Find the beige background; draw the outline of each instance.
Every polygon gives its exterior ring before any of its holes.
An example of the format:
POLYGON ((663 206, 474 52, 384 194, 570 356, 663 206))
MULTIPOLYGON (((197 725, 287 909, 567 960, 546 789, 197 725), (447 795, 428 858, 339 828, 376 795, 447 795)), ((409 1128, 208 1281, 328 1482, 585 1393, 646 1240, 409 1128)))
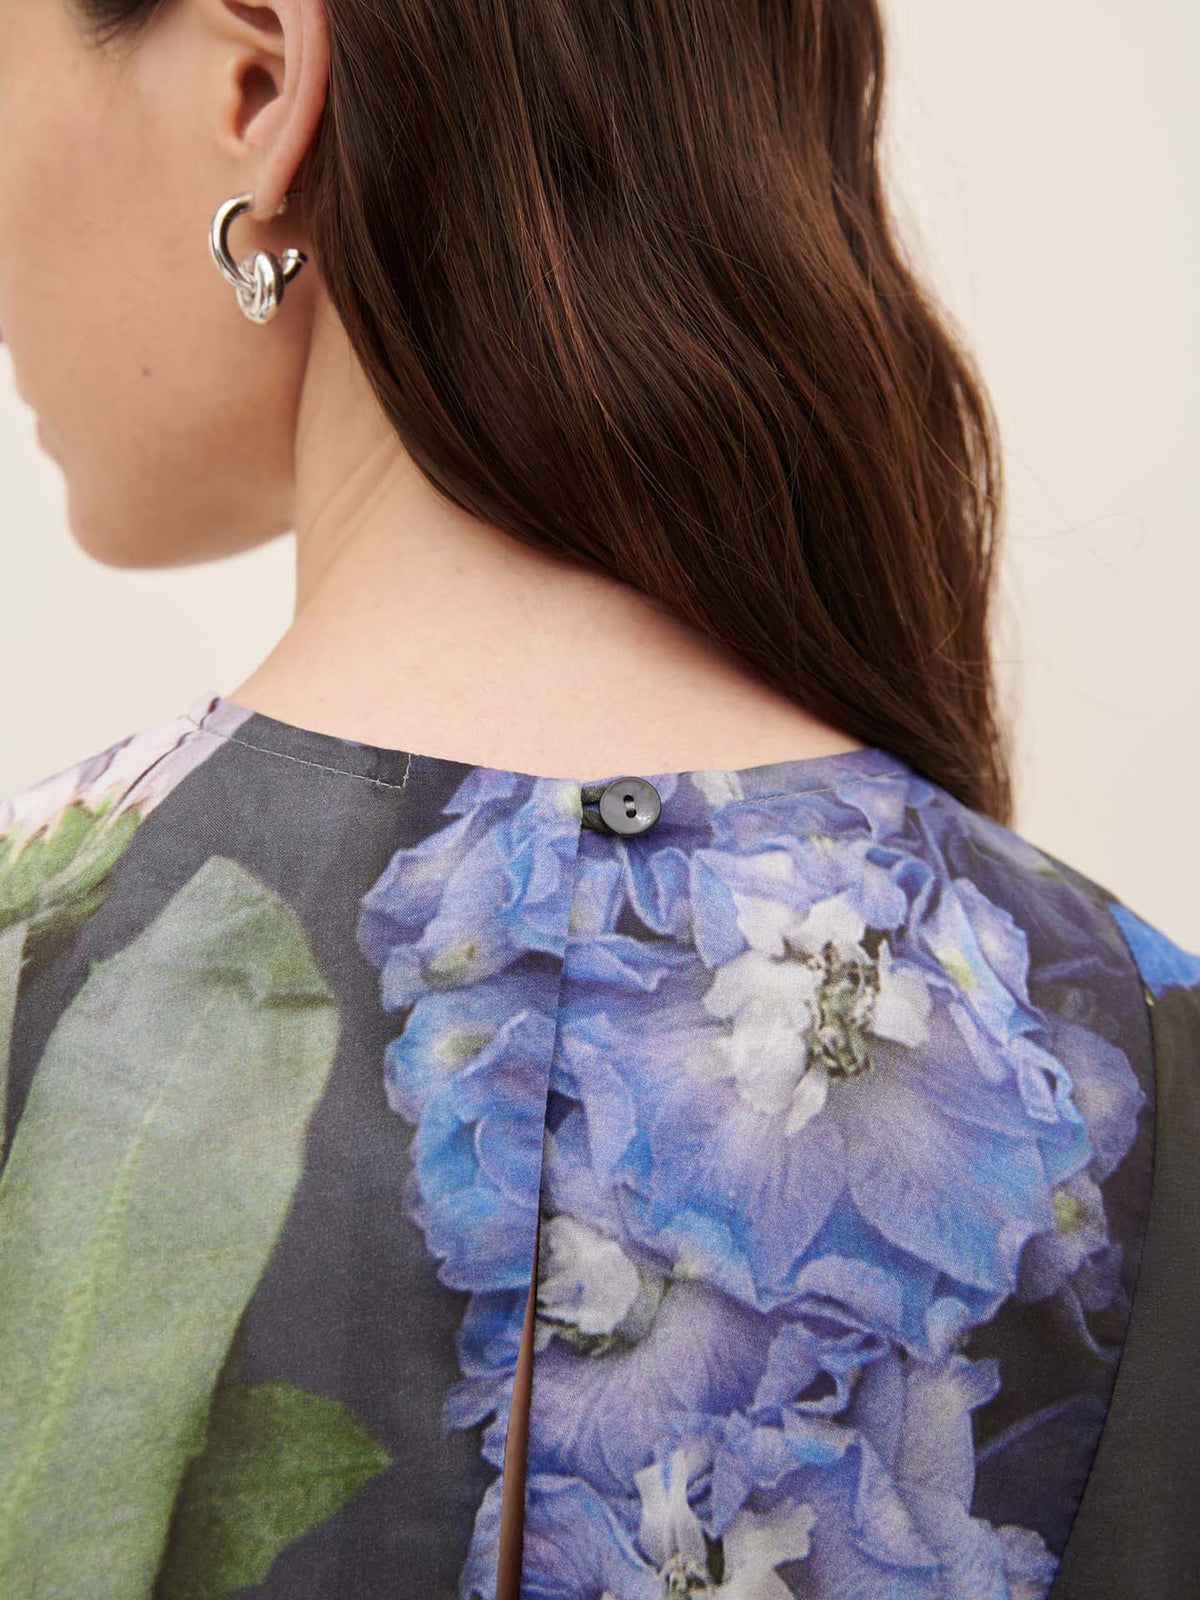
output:
MULTIPOLYGON (((1019 829, 1092 875, 1186 945, 1200 951, 1200 755, 1196 734, 1200 696, 1200 496, 1196 471, 1200 386, 1196 187, 1200 10, 1189 0, 1151 0, 1135 11, 1122 0, 1015 0, 988 6, 953 0, 893 0, 888 15, 892 50, 888 161, 895 200, 915 249, 978 356, 999 411, 1006 449, 1009 507, 999 649, 1018 722, 1019 829)), ((106 571, 77 550, 66 529, 59 469, 37 450, 32 417, 13 393, 6 351, 0 350, 0 573, 0 665, 5 691, 0 729, 0 794, 10 792, 184 706, 208 687, 226 691, 248 674, 289 620, 290 538, 226 563, 156 574, 106 571)), ((208 216, 196 216, 196 250, 204 250, 208 216)))

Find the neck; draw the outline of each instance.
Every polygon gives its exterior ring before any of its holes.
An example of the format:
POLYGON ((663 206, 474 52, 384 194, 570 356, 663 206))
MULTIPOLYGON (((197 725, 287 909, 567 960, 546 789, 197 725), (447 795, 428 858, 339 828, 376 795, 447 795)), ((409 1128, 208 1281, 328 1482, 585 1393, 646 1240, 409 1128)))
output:
POLYGON ((853 749, 858 742, 806 713, 723 651, 625 585, 540 554, 447 501, 419 472, 383 416, 335 317, 319 314, 297 423, 295 540, 296 578, 294 619, 265 661, 227 698, 281 720, 382 746, 555 776, 742 766, 853 749))

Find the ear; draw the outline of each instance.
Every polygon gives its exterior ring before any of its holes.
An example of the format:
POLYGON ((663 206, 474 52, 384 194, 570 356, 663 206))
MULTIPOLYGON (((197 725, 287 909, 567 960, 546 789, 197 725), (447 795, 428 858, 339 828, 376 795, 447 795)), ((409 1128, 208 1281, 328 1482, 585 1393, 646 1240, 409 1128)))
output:
POLYGON ((237 0, 197 0, 226 45, 222 70, 226 78, 221 137, 230 155, 248 172, 255 201, 250 217, 267 222, 278 212, 316 135, 326 103, 329 67, 329 42, 324 0, 266 0, 253 4, 237 0))

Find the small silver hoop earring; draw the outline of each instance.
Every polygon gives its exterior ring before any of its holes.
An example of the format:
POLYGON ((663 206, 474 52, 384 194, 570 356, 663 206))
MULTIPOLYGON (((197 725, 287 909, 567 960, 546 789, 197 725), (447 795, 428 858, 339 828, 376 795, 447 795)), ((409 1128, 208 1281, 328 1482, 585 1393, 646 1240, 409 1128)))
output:
MULTIPOLYGON (((209 232, 209 251, 216 267, 235 289, 239 306, 248 319, 258 325, 266 324, 274 318, 283 299, 286 286, 306 263, 308 257, 298 249, 288 248, 280 258, 267 250, 258 250, 239 265, 234 262, 228 249, 228 231, 236 217, 253 207, 253 192, 230 197, 217 208, 209 232)), ((300 192, 297 187, 287 191, 276 215, 286 211, 290 197, 300 192)))

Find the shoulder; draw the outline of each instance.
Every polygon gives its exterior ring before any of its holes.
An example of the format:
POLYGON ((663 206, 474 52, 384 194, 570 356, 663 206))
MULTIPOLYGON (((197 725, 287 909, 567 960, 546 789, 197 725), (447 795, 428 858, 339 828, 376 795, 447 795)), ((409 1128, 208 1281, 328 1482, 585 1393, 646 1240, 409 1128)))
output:
POLYGON ((0 797, 0 930, 14 924, 38 927, 77 921, 92 908, 100 887, 130 841, 139 824, 202 762, 222 746, 222 736, 200 725, 196 715, 205 702, 198 700, 186 712, 151 723, 79 758, 18 791, 0 797))
POLYGON ((976 820, 973 826, 977 835, 993 840, 993 847, 1020 866, 1021 873, 1043 883, 1043 895, 1055 893, 1050 886, 1059 883, 1075 909, 1075 916, 1113 947, 1119 948, 1150 1003, 1161 999, 1174 990, 1195 991, 1200 999, 1200 955, 1175 938, 1170 931, 1136 912, 1126 899, 1070 863, 1034 845, 1020 835, 993 822, 976 820))
POLYGON ((189 771, 214 750, 218 737, 200 726, 191 711, 149 724, 80 757, 22 789, 0 797, 0 838, 10 849, 49 829, 73 809, 112 822, 127 809, 136 807, 143 815, 161 801, 189 771))
POLYGON ((890 878, 901 881, 910 903, 911 921, 924 925, 930 945, 971 984, 958 945, 969 942, 974 960, 1059 984, 1117 978, 1137 988, 1136 966, 1126 937, 1133 918, 1104 884, 1020 831, 970 807, 899 760, 892 770, 836 788, 837 822, 829 829, 856 843, 872 867, 884 866, 890 878))
POLYGON ((1200 1001, 1200 956, 1173 939, 1165 930, 1141 917, 1120 900, 1110 898, 1109 909, 1123 936, 1151 999, 1160 1000, 1174 990, 1193 991, 1200 1001))
POLYGON ((1018 830, 972 810, 936 786, 918 784, 919 810, 929 837, 936 842, 943 872, 949 879, 968 879, 983 893, 1009 904, 1027 936, 1049 950, 1054 944, 1073 945, 1082 937, 1098 940, 1118 957, 1130 976, 1139 978, 1153 998, 1172 986, 1192 987, 1200 983, 1200 960, 1162 928, 1138 915, 1119 894, 1078 866, 1043 847, 1018 830))
POLYGON ((1015 1059, 1037 1040, 1069 1071, 1090 1119, 1113 1124, 1112 1109, 1123 1102, 1118 1126, 1092 1129, 1098 1148, 1129 1151, 1137 1123, 1153 1124, 1153 1106, 1168 1083, 1186 1092, 1200 1066, 1200 957, 1166 928, 1143 916, 1102 881, 1011 828, 965 806, 939 787, 905 777, 905 806, 875 803, 877 832, 911 849, 930 878, 907 937, 960 988, 959 1005, 973 1020, 994 1032, 999 1018, 1007 1057, 1015 1059))
POLYGON ((906 906, 900 935, 903 949, 920 962, 963 1023, 980 1025, 1012 1057, 1022 1057, 1036 1040, 1062 1061, 1111 1056, 1109 1045, 1121 1050, 1145 1089, 1151 1089, 1153 1052, 1146 1004, 1170 985, 1200 983, 1200 962, 1161 930, 1138 916, 1101 881, 1033 841, 1021 831, 976 811, 910 770, 882 781, 847 786, 839 798, 859 810, 871 843, 866 859, 903 889, 906 906))

